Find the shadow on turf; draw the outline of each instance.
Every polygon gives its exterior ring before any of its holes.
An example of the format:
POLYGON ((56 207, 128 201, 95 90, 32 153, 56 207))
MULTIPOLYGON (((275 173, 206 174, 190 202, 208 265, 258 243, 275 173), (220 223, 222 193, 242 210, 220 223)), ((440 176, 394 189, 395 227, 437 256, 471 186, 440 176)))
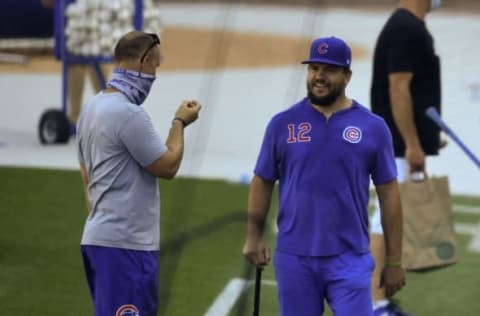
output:
MULTIPOLYGON (((191 240, 206 236, 215 233, 216 230, 223 229, 226 224, 237 222, 244 222, 246 218, 246 210, 236 210, 216 218, 210 222, 198 226, 185 232, 181 232, 174 237, 162 242, 160 248, 161 250, 159 255, 160 259, 160 315, 165 315, 168 306, 170 295, 168 289, 170 289, 172 285, 180 257, 182 256, 183 249, 191 240)), ((253 273, 253 267, 250 269, 246 269, 245 276, 247 279, 252 277, 253 273)), ((244 314, 236 314, 240 316, 244 314)))

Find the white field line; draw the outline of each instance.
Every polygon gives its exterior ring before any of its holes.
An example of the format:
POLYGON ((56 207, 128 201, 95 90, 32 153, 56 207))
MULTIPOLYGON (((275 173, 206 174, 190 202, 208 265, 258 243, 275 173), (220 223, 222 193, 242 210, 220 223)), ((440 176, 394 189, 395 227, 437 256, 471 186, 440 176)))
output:
POLYGON ((227 315, 233 306, 240 295, 249 287, 251 282, 243 279, 235 278, 231 279, 227 285, 204 315, 205 316, 223 316, 227 315))
POLYGON ((453 203, 452 208, 454 212, 462 213, 475 214, 479 214, 480 216, 480 207, 471 206, 469 205, 454 204, 453 203))
MULTIPOLYGON (((217 297, 204 316, 227 316, 233 306, 242 293, 248 289, 254 282, 254 281, 236 278, 230 280, 226 287, 224 289, 217 297)), ((262 280, 262 285, 271 286, 275 286, 277 285, 276 281, 272 280, 262 280)))
MULTIPOLYGON (((461 213, 476 214, 480 214, 480 208, 479 206, 475 206, 462 204, 452 204, 452 210, 455 212, 461 213)), ((369 208, 372 207, 374 207, 375 203, 375 200, 370 200, 369 204, 369 208)))
POLYGON ((474 235, 478 233, 479 229, 479 225, 477 224, 455 223, 455 229, 457 233, 469 235, 474 235))
POLYGON ((270 286, 277 286, 277 282, 274 280, 262 280, 261 285, 262 283, 262 287, 263 285, 270 286))
POLYGON ((275 219, 273 222, 272 220, 271 228, 274 234, 277 235, 278 231, 277 221, 275 219))
POLYGON ((474 252, 480 252, 480 221, 478 224, 474 224, 458 223, 455 224, 455 229, 456 233, 471 235, 472 237, 468 246, 468 249, 474 252))

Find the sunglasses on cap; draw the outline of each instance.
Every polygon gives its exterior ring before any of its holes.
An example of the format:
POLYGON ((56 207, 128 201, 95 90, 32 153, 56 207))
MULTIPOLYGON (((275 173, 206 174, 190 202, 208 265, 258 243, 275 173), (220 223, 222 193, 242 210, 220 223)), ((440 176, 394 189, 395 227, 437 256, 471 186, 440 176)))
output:
POLYGON ((146 33, 152 40, 152 42, 150 46, 146 49, 142 56, 140 60, 140 61, 142 64, 147 55, 150 50, 157 45, 160 45, 160 40, 156 33, 146 33))

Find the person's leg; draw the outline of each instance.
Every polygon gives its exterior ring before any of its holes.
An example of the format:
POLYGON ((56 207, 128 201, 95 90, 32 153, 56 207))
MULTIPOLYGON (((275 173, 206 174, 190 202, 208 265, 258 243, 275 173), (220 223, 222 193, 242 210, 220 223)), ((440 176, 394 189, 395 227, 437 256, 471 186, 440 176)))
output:
POLYGON ((349 316, 353 315, 364 316, 373 316, 372 302, 370 284, 371 275, 375 264, 370 253, 360 254, 346 252, 331 259, 329 263, 324 266, 326 282, 326 297, 332 311, 335 316, 349 316))
MULTIPOLYGON (((93 92, 97 93, 102 90, 102 84, 99 80, 98 76, 94 67, 89 65, 88 70, 88 75, 92 84, 93 92)), ((104 83, 105 85, 108 80, 109 73, 112 71, 112 65, 108 64, 101 64, 100 66, 100 70, 103 76, 105 81, 104 83)))
POLYGON ((80 64, 70 64, 67 71, 68 73, 68 97, 67 118, 71 124, 76 124, 79 116, 83 100, 83 96, 85 81, 85 75, 86 77, 85 68, 87 66, 80 64))
POLYGON ((125 315, 138 313, 143 316, 156 316, 158 308, 158 252, 154 251, 140 251, 105 247, 89 246, 83 246, 82 248, 93 273, 92 286, 92 295, 94 303, 95 316, 110 315, 125 315))
MULTIPOLYGON (((85 81, 88 73, 88 75, 92 83, 95 94, 100 91, 102 86, 93 66, 80 64, 70 64, 68 67, 68 97, 67 118, 71 124, 75 125, 80 114, 83 103, 83 97, 85 85, 85 81)), ((107 81, 109 68, 108 65, 101 65, 100 67, 106 81, 107 81)))
POLYGON ((276 251, 274 259, 275 273, 278 286, 278 296, 281 316, 317 316, 322 315, 324 310, 323 299, 323 287, 316 279, 314 273, 304 258, 276 251))
MULTIPOLYGON (((383 229, 381 225, 381 216, 378 198, 376 199, 374 212, 371 218, 370 225, 370 247, 371 253, 375 261, 375 268, 372 274, 371 283, 372 299, 374 308, 386 306, 388 303, 388 299, 386 296, 384 287, 380 287, 381 277, 385 262, 385 246, 383 233, 383 229)), ((396 162, 398 178, 397 179, 400 183, 404 181, 408 171, 408 168, 406 160, 401 158, 396 158, 396 162)))

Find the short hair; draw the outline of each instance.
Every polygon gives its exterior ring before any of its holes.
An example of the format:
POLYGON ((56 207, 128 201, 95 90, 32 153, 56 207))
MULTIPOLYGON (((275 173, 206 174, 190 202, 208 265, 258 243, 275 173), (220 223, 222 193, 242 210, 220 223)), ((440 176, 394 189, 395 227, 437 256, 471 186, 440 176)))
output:
POLYGON ((114 53, 114 59, 118 62, 139 59, 144 52, 149 48, 152 43, 152 38, 146 33, 138 31, 131 31, 122 36, 115 46, 114 53))

